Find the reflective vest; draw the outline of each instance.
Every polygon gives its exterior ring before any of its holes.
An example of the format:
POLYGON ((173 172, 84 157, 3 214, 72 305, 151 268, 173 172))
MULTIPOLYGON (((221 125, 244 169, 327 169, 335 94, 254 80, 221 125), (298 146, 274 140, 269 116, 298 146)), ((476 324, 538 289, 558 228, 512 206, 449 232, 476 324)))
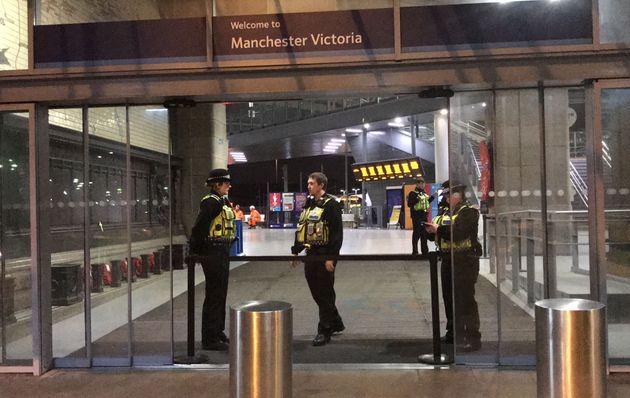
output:
POLYGON ((418 202, 413 206, 413 210, 416 211, 425 211, 430 208, 429 207, 429 195, 428 195, 424 192, 417 191, 413 191, 417 194, 418 198, 418 202))
MULTIPOLYGON (((466 239, 459 241, 453 242, 450 240, 438 239, 437 243, 440 251, 445 252, 456 251, 454 252, 461 251, 472 250, 473 246, 473 242, 471 238, 467 237, 466 239)), ((467 208, 474 208, 469 204, 463 204, 457 211, 456 213, 451 216, 448 211, 434 218, 433 223, 440 225, 451 225, 455 223, 458 216, 462 209, 467 208)))
POLYGON ((205 196, 201 201, 212 198, 223 204, 221 212, 214 218, 210 224, 208 235, 210 241, 222 243, 231 243, 236 237, 236 230, 234 222, 235 216, 233 209, 229 206, 218 196, 214 194, 210 194, 205 196))
POLYGON ((329 240, 329 227, 326 221, 322 220, 322 216, 324 211, 324 206, 333 198, 328 195, 321 204, 314 207, 306 208, 301 213, 298 224, 298 229, 296 234, 298 244, 307 244, 313 246, 324 246, 328 244, 329 240))

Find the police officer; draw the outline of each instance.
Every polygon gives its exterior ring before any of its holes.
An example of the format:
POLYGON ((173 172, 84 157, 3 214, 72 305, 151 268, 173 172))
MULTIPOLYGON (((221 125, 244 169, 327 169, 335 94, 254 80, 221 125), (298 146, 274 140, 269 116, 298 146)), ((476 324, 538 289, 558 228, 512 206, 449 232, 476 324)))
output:
POLYGON ((202 313, 202 348, 208 350, 227 351, 229 341, 225 333, 226 300, 228 284, 229 268, 229 249, 236 236, 234 223, 235 215, 227 196, 231 179, 226 169, 214 169, 209 174, 206 183, 212 192, 202 198, 198 215, 192 231, 190 242, 190 252, 197 257, 203 268, 205 279, 205 297, 202 313))
POLYGON ((434 196, 429 196, 424 190, 425 180, 421 177, 416 180, 416 188, 410 192, 407 198, 407 204, 410 209, 410 214, 412 221, 413 228, 412 241, 412 255, 418 255, 418 242, 420 239, 421 245, 421 252, 423 255, 427 255, 429 251, 427 241, 427 232, 424 225, 427 220, 427 213, 434 196))
POLYGON ((440 252, 441 262, 441 277, 443 297, 447 319, 446 334, 442 339, 443 343, 452 344, 456 336, 457 343, 462 345, 463 350, 467 352, 479 350, 481 346, 481 335, 479 331, 480 323, 477 303, 475 299, 475 286, 479 272, 479 257, 481 253, 481 247, 477 239, 479 211, 470 204, 465 198, 465 185, 454 185, 449 189, 445 190, 444 194, 450 210, 436 217, 433 223, 426 223, 427 231, 433 235, 440 252), (454 319, 453 294, 455 302, 456 314, 454 319))
POLYGON ((327 177, 322 173, 316 172, 309 175, 308 182, 308 190, 310 195, 305 204, 299 220, 295 241, 290 251, 296 255, 306 248, 305 273, 306 279, 313 298, 319 307, 319 320, 317 334, 312 343, 315 346, 322 346, 329 342, 333 333, 344 331, 345 327, 336 307, 336 294, 334 288, 334 274, 337 260, 309 261, 308 256, 338 255, 342 245, 343 237, 341 214, 341 206, 334 197, 325 192, 328 182, 327 177))

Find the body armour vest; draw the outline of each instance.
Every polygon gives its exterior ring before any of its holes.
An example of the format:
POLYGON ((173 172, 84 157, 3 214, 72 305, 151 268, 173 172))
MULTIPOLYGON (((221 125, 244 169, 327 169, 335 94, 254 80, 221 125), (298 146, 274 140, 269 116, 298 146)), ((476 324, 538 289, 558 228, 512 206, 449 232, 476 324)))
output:
POLYGON ((429 209, 429 194, 428 196, 425 192, 415 191, 418 197, 418 202, 413 206, 413 210, 416 211, 425 211, 429 209))
MULTIPOLYGON (((439 239, 437 243, 439 250, 443 252, 472 250, 473 246, 472 238, 468 237, 462 241, 453 242, 449 240, 439 239)), ((472 208, 472 206, 468 204, 465 204, 460 207, 456 213, 451 216, 448 211, 434 218, 433 223, 440 225, 449 225, 454 224, 460 212, 465 208, 472 208)))
POLYGON ((223 204, 221 211, 212 221, 208 233, 208 239, 213 242, 222 243, 230 243, 236 238, 236 230, 234 221, 235 217, 234 211, 231 207, 224 203, 220 197, 214 194, 211 194, 204 197, 201 201, 212 198, 223 204))
POLYGON ((297 243, 306 244, 313 246, 324 246, 328 244, 329 240, 329 227, 327 222, 321 219, 324 211, 324 206, 332 199, 330 196, 325 198, 321 204, 314 207, 306 208, 301 213, 298 224, 297 239, 297 243))

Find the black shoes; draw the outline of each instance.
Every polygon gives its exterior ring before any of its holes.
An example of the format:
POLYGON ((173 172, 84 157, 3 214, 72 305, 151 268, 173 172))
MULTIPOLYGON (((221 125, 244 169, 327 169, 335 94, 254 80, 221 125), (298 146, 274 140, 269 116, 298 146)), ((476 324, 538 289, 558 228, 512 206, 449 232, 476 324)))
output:
POLYGON ((312 345, 315 346, 322 346, 330 342, 331 338, 331 334, 329 333, 318 333, 314 339, 313 338, 312 345))
POLYGON ((454 336, 446 334, 448 335, 445 335, 440 338, 440 342, 443 344, 453 344, 453 337, 454 336))
POLYGON ((224 332, 221 332, 218 338, 220 342, 222 342, 228 344, 229 344, 229 339, 224 332))
POLYGON ((222 341, 216 341, 211 343, 203 344, 202 346, 203 350, 218 351, 228 351, 229 347, 230 346, 226 343, 222 341))
POLYGON ((466 342, 461 349, 465 352, 472 352, 480 350, 482 345, 481 346, 481 341, 477 340, 477 341, 466 342))

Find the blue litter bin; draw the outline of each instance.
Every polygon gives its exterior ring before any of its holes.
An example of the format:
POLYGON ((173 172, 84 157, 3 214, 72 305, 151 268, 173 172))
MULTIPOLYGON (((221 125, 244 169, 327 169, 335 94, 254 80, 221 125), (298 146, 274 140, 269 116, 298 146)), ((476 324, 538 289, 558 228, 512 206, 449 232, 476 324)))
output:
POLYGON ((230 249, 230 256, 237 256, 243 254, 243 224, 242 220, 236 220, 235 223, 236 231, 236 235, 237 239, 233 244, 230 249))

